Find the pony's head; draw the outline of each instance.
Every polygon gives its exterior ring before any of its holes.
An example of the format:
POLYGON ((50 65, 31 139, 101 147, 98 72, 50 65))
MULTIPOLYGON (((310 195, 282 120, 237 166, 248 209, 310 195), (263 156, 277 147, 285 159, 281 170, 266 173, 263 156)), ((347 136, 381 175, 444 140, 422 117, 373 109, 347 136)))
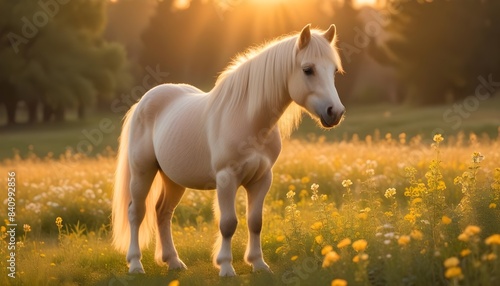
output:
POLYGON ((310 25, 306 25, 297 38, 295 48, 295 61, 293 71, 288 81, 288 89, 291 99, 299 105, 305 108, 313 117, 317 118, 323 127, 330 128, 338 124, 342 119, 345 112, 345 108, 341 102, 334 84, 334 77, 336 72, 342 70, 339 56, 335 48, 335 40, 336 28, 332 24, 326 32, 320 32, 314 30, 311 34, 310 25))

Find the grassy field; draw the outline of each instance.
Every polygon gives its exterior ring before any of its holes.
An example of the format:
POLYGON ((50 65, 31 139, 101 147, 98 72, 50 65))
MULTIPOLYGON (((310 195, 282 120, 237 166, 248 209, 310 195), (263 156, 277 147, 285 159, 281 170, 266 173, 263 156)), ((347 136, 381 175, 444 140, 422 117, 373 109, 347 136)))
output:
MULTIPOLYGON (((382 138, 386 133, 399 134, 404 132, 410 137, 420 135, 429 142, 435 133, 440 133, 445 136, 455 135, 460 131, 467 133, 474 132, 480 136, 486 134, 492 138, 497 136, 500 123, 500 97, 495 97, 484 102, 480 102, 475 109, 467 108, 467 105, 460 103, 416 109, 408 106, 396 106, 385 104, 347 107, 347 112, 345 122, 333 130, 324 132, 306 115, 299 129, 294 133, 293 139, 310 138, 316 134, 324 135, 328 141, 337 141, 349 139, 355 134, 362 139, 367 135, 374 135, 376 129, 382 138)), ((29 125, 21 125, 10 127, 0 126, 0 159, 12 157, 16 152, 25 157, 29 152, 43 158, 50 152, 56 157, 68 150, 79 151, 91 155, 102 153, 108 147, 116 149, 117 141, 121 128, 121 114, 111 113, 95 113, 89 115, 84 121, 77 121, 72 117, 66 122, 60 123, 29 125)))
MULTIPOLYGON (((10 229, 6 221, 1 228, 0 255, 0 285, 341 285, 346 282, 350 285, 498 285, 500 281, 500 234, 500 164, 499 140, 462 134, 446 137, 443 142, 423 142, 421 138, 396 134, 379 139, 374 136, 361 140, 329 142, 323 137, 285 142, 283 153, 274 169, 274 182, 265 204, 263 234, 264 254, 274 273, 251 273, 251 268, 243 263, 246 234, 244 190, 239 191, 237 202, 239 223, 233 246, 235 268, 239 276, 232 278, 219 278, 211 263, 210 253, 217 229, 211 211, 214 192, 188 190, 175 214, 174 235, 180 256, 188 266, 187 272, 170 271, 153 263, 152 247, 145 251, 143 260, 147 275, 128 276, 125 257, 111 248, 109 223, 113 173, 116 164, 112 155, 90 157, 67 153, 59 159, 31 156, 6 159, 0 167, 0 184, 7 187, 9 172, 16 172, 16 279, 8 278, 10 229)), ((3 215, 7 213, 7 199, 0 210, 3 215)))
MULTIPOLYGON (((322 132, 307 117, 292 138, 284 143, 283 152, 274 169, 274 182, 265 204, 262 242, 265 257, 274 273, 251 273, 251 267, 242 262, 246 242, 245 197, 243 189, 238 192, 237 206, 239 222, 233 245, 234 265, 239 276, 232 278, 218 278, 218 272, 211 264, 211 248, 217 230, 212 213, 213 192, 188 190, 176 211, 174 221, 174 236, 180 256, 188 267, 187 271, 170 271, 153 263, 153 247, 145 250, 143 261, 147 275, 128 276, 125 255, 112 249, 110 242, 110 207, 115 166, 114 152, 120 128, 120 116, 115 114, 94 114, 84 121, 70 121, 60 124, 0 128, 0 185, 7 186, 9 178, 16 178, 16 220, 15 241, 16 279, 8 277, 12 231, 5 220, 0 229, 0 285, 346 285, 429 285, 500 285, 500 205, 500 140, 498 135, 500 99, 491 99, 463 117, 457 128, 457 113, 449 113, 453 106, 432 107, 421 109, 383 105, 350 108, 344 123, 334 130, 322 132), (433 142, 435 132, 443 133, 444 142, 433 142)), ((1 195, 0 214, 7 220, 9 211, 7 195, 1 195)))

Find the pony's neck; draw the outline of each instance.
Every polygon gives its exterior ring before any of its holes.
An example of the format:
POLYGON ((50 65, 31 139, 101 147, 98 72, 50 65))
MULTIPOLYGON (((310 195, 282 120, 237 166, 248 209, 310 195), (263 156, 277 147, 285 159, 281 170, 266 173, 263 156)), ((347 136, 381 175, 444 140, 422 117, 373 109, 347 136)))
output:
POLYGON ((223 111, 227 112, 231 110, 238 113, 239 116, 246 118, 246 122, 259 130, 263 130, 267 128, 270 130, 276 125, 289 106, 292 101, 289 94, 287 86, 287 81, 293 69, 294 61, 294 51, 295 39, 285 39, 268 46, 261 51, 255 52, 251 55, 230 67, 221 74, 214 88, 211 92, 212 96, 211 109, 218 113, 223 111))

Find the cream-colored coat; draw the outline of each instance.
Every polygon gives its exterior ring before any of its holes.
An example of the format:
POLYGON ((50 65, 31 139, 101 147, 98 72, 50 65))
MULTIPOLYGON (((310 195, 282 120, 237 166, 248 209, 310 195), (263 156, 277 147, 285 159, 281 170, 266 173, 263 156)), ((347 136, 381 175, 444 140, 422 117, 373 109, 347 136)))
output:
POLYGON ((263 202, 272 182, 271 169, 281 151, 281 137, 288 134, 299 122, 303 107, 326 128, 336 126, 343 117, 344 109, 334 85, 334 72, 341 68, 339 57, 334 46, 335 26, 331 26, 326 32, 311 31, 308 24, 299 35, 279 39, 257 50, 248 52, 222 73, 213 89, 208 94, 190 85, 176 84, 164 84, 151 89, 127 114, 122 131, 113 201, 113 243, 119 250, 128 249, 127 258, 130 272, 143 273, 140 247, 146 245, 152 232, 157 234, 156 259, 159 263, 165 263, 172 269, 187 267, 179 258, 174 246, 170 227, 172 215, 186 188, 217 190, 216 212, 220 211, 219 217, 220 235, 214 250, 214 264, 219 267, 221 276, 231 276, 236 275, 232 266, 231 239, 236 229, 235 197, 238 186, 246 188, 248 201, 247 212, 249 238, 245 259, 256 270, 270 270, 263 258, 260 240, 263 202))

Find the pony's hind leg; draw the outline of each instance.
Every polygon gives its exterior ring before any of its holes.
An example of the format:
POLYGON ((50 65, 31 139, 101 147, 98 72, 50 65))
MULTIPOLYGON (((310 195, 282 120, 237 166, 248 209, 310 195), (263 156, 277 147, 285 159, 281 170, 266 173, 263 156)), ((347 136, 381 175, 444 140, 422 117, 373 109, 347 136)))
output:
POLYGON ((272 179, 272 173, 269 171, 264 177, 257 181, 245 186, 247 193, 247 221, 249 234, 247 248, 245 254, 245 261, 253 266, 253 272, 262 270, 267 271, 271 270, 264 260, 261 245, 260 235, 262 226, 262 214, 264 199, 270 187, 272 179))
POLYGON ((171 227, 171 220, 175 209, 182 197, 185 191, 185 188, 173 182, 162 172, 160 172, 163 180, 163 189, 156 205, 156 213, 158 230, 157 237, 155 256, 157 263, 160 264, 166 263, 169 267, 169 269, 187 269, 186 265, 179 259, 178 254, 175 248, 172 236, 171 227))

